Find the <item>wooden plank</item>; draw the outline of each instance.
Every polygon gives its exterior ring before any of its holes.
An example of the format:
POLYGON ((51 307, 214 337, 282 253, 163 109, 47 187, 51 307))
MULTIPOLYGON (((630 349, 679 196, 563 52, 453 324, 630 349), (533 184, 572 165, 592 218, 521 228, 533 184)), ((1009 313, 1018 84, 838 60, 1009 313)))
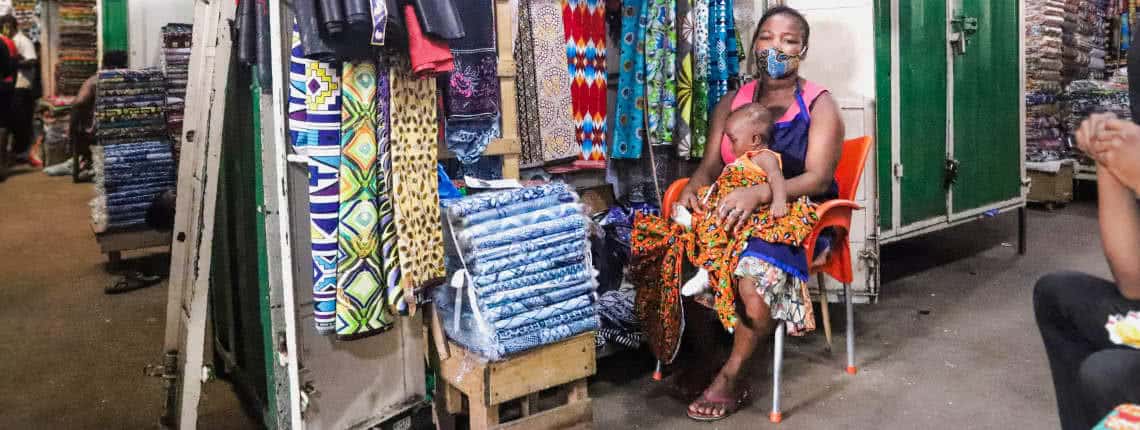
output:
POLYGON ((593 375, 596 371, 595 348, 595 332, 588 332, 559 343, 546 346, 500 362, 488 363, 486 400, 492 405, 498 404, 549 388, 564 384, 593 375))
POLYGON ((575 402, 499 425, 496 429, 501 430, 548 429, 585 429, 592 428, 593 417, 592 408, 592 402, 589 398, 582 401, 575 402))
POLYGON ((176 408, 178 428, 195 429, 198 417, 197 409, 201 394, 201 379, 206 330, 207 302, 213 241, 213 229, 217 192, 217 182, 228 79, 232 61, 229 24, 235 9, 227 3, 198 0, 195 4, 195 29, 187 94, 186 124, 184 130, 184 148, 193 150, 183 152, 180 168, 175 226, 173 236, 165 348, 166 352, 177 354, 179 374, 174 388, 179 391, 174 405, 168 405, 168 414, 176 408))
POLYGON ((463 393, 471 397, 481 396, 484 389, 484 377, 487 368, 486 360, 449 340, 448 345, 450 352, 450 357, 440 362, 440 374, 442 378, 463 393))
POLYGON ((567 400, 568 403, 575 403, 584 401, 589 399, 588 394, 588 383, 586 379, 580 379, 570 384, 567 400))
POLYGON ((100 247, 102 253, 106 253, 119 251, 132 250, 171 245, 171 236, 169 232, 161 232, 153 230, 146 230, 144 231, 118 232, 104 233, 96 233, 95 238, 100 247))

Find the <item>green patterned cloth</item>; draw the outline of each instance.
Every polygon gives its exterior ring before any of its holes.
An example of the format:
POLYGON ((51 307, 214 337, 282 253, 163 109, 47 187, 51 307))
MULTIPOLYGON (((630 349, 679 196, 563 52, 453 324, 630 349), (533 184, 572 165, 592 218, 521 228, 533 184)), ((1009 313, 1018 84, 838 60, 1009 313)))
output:
POLYGON ((345 62, 342 75, 341 161, 339 171, 338 255, 336 299, 336 333, 339 338, 356 338, 377 333, 391 326, 394 320, 384 299, 385 290, 382 278, 377 190, 377 100, 376 67, 372 61, 345 62))
POLYGON ((677 43, 676 20, 676 0, 648 0, 648 6, 641 11, 643 23, 649 23, 641 28, 644 33, 646 64, 646 87, 648 126, 652 137, 650 141, 652 145, 671 145, 674 141, 673 133, 676 120, 677 90, 677 43))

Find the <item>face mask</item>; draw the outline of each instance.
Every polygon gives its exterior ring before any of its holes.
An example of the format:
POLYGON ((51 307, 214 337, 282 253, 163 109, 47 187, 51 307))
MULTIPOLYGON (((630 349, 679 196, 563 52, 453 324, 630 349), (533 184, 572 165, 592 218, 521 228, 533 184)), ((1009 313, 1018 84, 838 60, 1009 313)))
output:
POLYGON ((777 48, 773 47, 755 51, 755 57, 760 70, 775 79, 781 79, 790 75, 798 70, 801 54, 792 55, 785 53, 777 48))

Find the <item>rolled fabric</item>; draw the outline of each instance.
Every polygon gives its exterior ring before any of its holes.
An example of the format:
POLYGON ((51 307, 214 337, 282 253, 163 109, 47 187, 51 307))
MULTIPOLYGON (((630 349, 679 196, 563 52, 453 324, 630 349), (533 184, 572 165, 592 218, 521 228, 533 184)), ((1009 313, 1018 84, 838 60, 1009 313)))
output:
MULTIPOLYGON (((427 34, 443 39, 452 40, 461 38, 465 36, 465 29, 458 10, 452 0, 410 0, 420 15, 423 31, 427 34)), ((483 30, 493 34, 494 28, 483 30)))
POLYGON ((355 32, 366 33, 370 32, 373 26, 372 13, 372 5, 370 0, 344 0, 346 20, 350 28, 355 32))
POLYGON ((258 75, 260 87, 263 94, 269 94, 272 89, 272 84, 274 73, 274 69, 271 60, 270 37, 270 26, 268 6, 267 1, 256 0, 256 5, 255 9, 257 14, 256 27, 256 49, 257 57, 255 62, 258 67, 258 75))
POLYGON ((256 0, 239 0, 237 15, 238 39, 238 58, 241 63, 247 65, 251 65, 256 61, 254 57, 257 55, 254 40, 254 32, 256 31, 255 14, 253 3, 256 0))
POLYGON ((446 42, 431 37, 424 33, 417 19, 414 7, 410 4, 404 6, 403 10, 408 33, 408 46, 413 74, 420 78, 454 70, 453 58, 446 42))
POLYGON ((321 26, 329 35, 335 36, 345 31, 347 26, 344 4, 344 0, 319 0, 321 17, 322 17, 321 26))
POLYGON ((321 24, 318 9, 317 0, 293 0, 296 23, 301 43, 301 52, 304 58, 316 60, 329 60, 333 58, 333 51, 331 47, 323 38, 321 34, 321 24))

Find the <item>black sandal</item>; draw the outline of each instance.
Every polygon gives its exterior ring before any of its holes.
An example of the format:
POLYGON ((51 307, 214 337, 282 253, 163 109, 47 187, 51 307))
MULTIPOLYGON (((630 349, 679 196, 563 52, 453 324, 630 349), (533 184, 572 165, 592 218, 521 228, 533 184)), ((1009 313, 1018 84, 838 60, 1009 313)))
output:
POLYGON ((161 282, 162 277, 158 275, 147 275, 141 272, 133 272, 126 275, 120 280, 109 286, 104 289, 105 294, 119 294, 155 285, 161 282))

